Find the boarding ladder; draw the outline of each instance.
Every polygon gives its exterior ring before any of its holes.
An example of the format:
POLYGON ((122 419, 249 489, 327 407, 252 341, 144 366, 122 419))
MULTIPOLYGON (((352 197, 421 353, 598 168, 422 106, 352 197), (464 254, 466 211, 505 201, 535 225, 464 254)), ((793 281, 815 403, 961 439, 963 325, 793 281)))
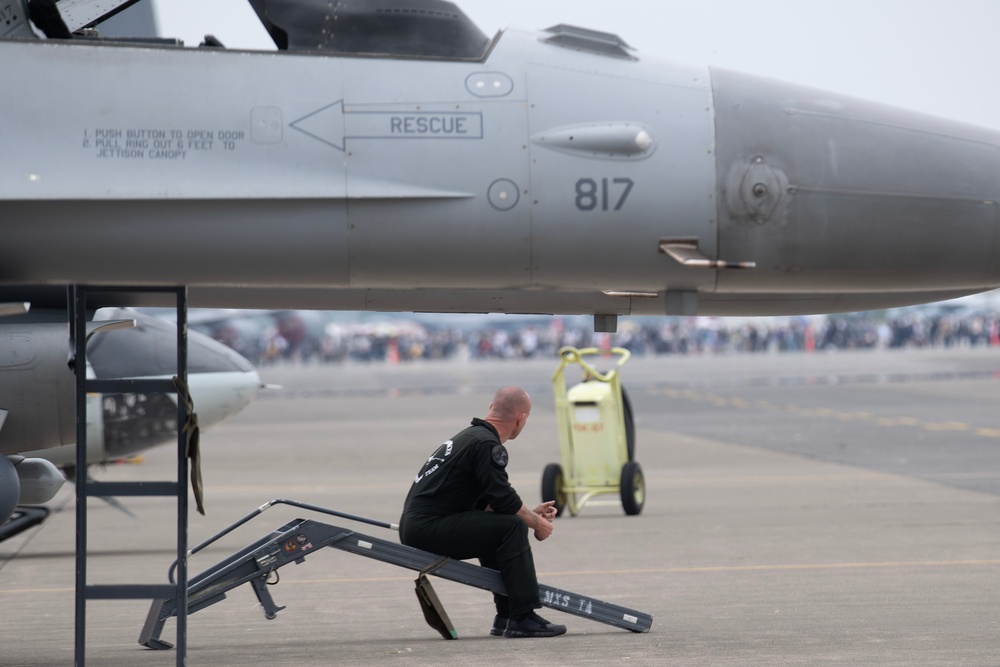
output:
MULTIPOLYGON (((307 557, 325 547, 372 559, 419 572, 418 593, 426 621, 446 639, 455 639, 458 635, 424 575, 428 574, 451 581, 504 595, 506 591, 498 571, 466 562, 442 557, 436 554, 311 519, 296 518, 279 527, 190 579, 186 598, 167 596, 153 600, 139 638, 140 645, 157 650, 169 649, 173 646, 159 638, 170 617, 194 613, 225 599, 228 591, 244 584, 250 584, 260 603, 266 618, 271 621, 285 607, 276 605, 269 591, 277 570, 285 565, 303 563, 307 557), (429 594, 431 599, 428 604, 421 594, 429 594)), ((542 606, 637 633, 649 632, 653 617, 646 613, 539 583, 539 596, 542 606)), ((284 504, 385 528, 398 529, 396 525, 302 502, 281 498, 272 500, 192 549, 191 556, 275 505, 284 504)), ((170 569, 168 577, 173 582, 176 563, 170 569)))
MULTIPOLYGON (((170 597, 187 602, 187 567, 188 465, 190 436, 194 435, 193 447, 197 448, 195 420, 189 414, 190 397, 187 391, 187 287, 139 288, 73 286, 68 288, 68 302, 70 333, 70 365, 76 376, 76 496, 75 667, 85 667, 86 605, 88 600, 156 599, 170 597), (177 481, 99 482, 89 479, 87 472, 87 393, 177 393, 177 481), (87 585, 87 498, 92 497, 118 497, 122 496, 154 496, 175 497, 177 505, 177 568, 176 583, 169 585, 137 584, 87 585), (109 292, 176 293, 177 351, 176 374, 175 379, 96 379, 87 377, 86 349, 89 338, 98 332, 134 327, 135 321, 97 322, 87 325, 88 294, 104 294, 109 292)), ((181 603, 177 617, 177 666, 186 664, 187 605, 181 603)))

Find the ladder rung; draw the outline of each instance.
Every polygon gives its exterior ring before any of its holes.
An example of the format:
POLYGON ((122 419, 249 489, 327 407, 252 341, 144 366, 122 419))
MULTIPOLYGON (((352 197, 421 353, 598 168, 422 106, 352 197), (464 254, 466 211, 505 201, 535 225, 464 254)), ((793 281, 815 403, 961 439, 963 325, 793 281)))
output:
POLYGON ((85 391, 92 393, 176 393, 177 389, 172 379, 88 379, 85 383, 85 391))
POLYGON ((116 600, 125 599, 146 599, 150 600, 170 598, 178 593, 177 586, 169 585, 121 584, 119 585, 89 585, 85 587, 85 598, 90 599, 116 600))
POLYGON ((101 482, 91 481, 86 484, 84 489, 85 495, 102 497, 113 496, 179 496, 180 486, 177 482, 101 482))

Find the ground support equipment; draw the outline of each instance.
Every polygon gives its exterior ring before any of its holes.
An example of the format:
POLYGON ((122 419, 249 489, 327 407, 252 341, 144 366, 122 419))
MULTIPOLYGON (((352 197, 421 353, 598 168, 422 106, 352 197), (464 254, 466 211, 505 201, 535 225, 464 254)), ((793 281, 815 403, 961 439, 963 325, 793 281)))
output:
POLYGON ((621 383, 619 369, 630 358, 629 350, 615 347, 605 351, 594 347, 579 349, 567 346, 559 350, 560 364, 552 377, 554 389, 561 459, 561 463, 550 463, 543 469, 541 492, 543 501, 554 501, 558 517, 565 508, 575 517, 585 504, 602 505, 618 505, 617 501, 594 500, 601 495, 618 495, 626 515, 638 515, 642 510, 645 499, 645 483, 641 467, 635 459, 635 430, 631 405, 621 383), (597 355, 616 357, 616 367, 603 373, 584 358, 597 355), (566 368, 573 365, 580 366, 583 380, 567 390, 566 368))
MULTIPOLYGON (((456 582, 505 595, 505 589, 497 571, 461 561, 450 559, 394 542, 358 533, 352 530, 309 519, 294 519, 189 580, 187 592, 187 613, 191 614, 223 600, 229 590, 246 583, 251 585, 261 604, 266 618, 271 620, 284 608, 276 605, 268 589, 268 582, 276 570, 290 563, 302 563, 306 557, 324 547, 330 547, 456 582)), ((539 593, 543 606, 634 632, 649 632, 653 618, 648 614, 549 586, 539 585, 539 593)), ((139 639, 140 644, 152 649, 170 649, 172 645, 160 639, 166 621, 178 613, 177 599, 172 597, 153 601, 139 639)), ((272 502, 290 504, 387 527, 394 526, 296 502, 280 499, 272 502)), ((198 547, 202 548, 258 514, 269 504, 198 547)), ((450 629, 451 637, 428 617, 427 621, 448 639, 458 636, 450 629)), ((451 627, 444 614, 445 628, 451 627)))

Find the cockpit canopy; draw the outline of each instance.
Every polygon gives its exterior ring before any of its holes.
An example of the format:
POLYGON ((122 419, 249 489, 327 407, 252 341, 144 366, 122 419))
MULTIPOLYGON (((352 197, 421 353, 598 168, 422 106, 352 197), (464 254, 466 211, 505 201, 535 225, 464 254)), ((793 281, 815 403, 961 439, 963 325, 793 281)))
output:
POLYGON ((439 0, 249 0, 279 50, 312 50, 357 55, 376 55, 463 60, 481 60, 490 46, 490 41, 453 2, 439 0))

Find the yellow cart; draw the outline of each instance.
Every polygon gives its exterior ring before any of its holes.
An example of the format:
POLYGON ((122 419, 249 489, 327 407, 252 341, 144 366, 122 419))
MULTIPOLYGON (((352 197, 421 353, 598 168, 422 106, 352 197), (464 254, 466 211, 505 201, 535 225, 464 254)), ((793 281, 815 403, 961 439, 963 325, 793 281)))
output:
POLYGON ((603 374, 583 358, 604 354, 597 348, 578 349, 564 346, 559 352, 560 364, 552 377, 554 388, 561 457, 562 462, 548 464, 543 472, 541 488, 543 501, 554 500, 559 514, 567 507, 574 517, 585 504, 616 505, 617 501, 593 501, 599 495, 618 494, 626 515, 639 515, 645 500, 645 484, 641 468, 635 460, 635 431, 631 405, 621 385, 618 369, 628 360, 630 352, 623 348, 612 348, 607 352, 617 360, 615 368, 603 374), (565 370, 570 365, 578 365, 582 371, 582 381, 567 390, 565 370))

